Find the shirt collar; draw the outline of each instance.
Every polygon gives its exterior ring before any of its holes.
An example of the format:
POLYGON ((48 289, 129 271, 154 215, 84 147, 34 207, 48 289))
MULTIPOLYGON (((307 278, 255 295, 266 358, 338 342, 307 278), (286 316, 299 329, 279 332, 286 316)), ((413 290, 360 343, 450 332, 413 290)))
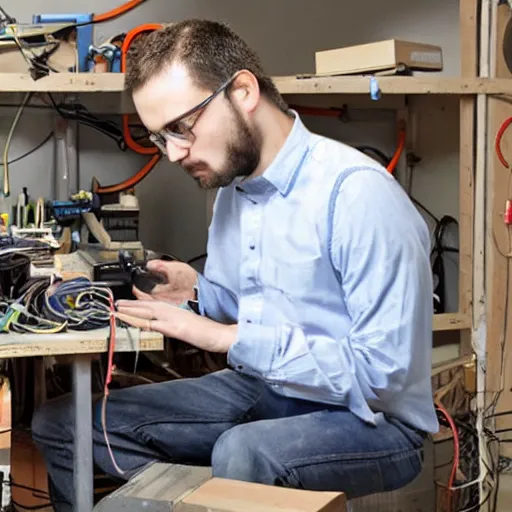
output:
POLYGON ((295 177, 309 149, 308 141, 310 133, 304 125, 296 111, 292 110, 291 111, 295 118, 292 128, 284 144, 272 162, 260 177, 242 181, 239 185, 248 193, 255 192, 263 188, 267 188, 269 183, 274 186, 282 195, 286 195, 289 191, 293 183, 295 177), (261 182, 266 182, 267 187, 261 185, 265 185, 261 182))

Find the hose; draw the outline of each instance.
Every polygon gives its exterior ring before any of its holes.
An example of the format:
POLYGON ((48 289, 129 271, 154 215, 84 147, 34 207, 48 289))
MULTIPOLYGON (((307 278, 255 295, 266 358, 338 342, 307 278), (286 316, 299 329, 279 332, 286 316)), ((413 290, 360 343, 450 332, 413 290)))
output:
MULTIPOLYGON (((133 151, 139 154, 146 155, 151 155, 152 157, 135 175, 120 183, 114 185, 104 186, 98 186, 95 192, 100 195, 105 194, 118 193, 133 187, 142 181, 156 166, 162 157, 160 151, 155 147, 148 147, 140 145, 133 139, 130 129, 129 115, 125 114, 122 118, 123 136, 127 146, 133 151)), ((125 37, 121 49, 121 71, 123 74, 126 70, 127 54, 130 46, 136 38, 142 34, 163 28, 161 24, 152 23, 138 26, 128 32, 125 37)))
POLYGON ((146 1, 147 0, 131 0, 118 7, 99 15, 94 14, 93 19, 93 23, 100 23, 106 21, 112 20, 126 13, 146 1))

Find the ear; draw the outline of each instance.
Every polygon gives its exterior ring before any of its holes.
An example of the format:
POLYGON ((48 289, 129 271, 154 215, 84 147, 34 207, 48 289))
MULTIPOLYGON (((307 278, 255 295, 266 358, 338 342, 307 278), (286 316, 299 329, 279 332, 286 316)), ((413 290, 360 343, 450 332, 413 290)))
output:
POLYGON ((232 100, 239 108, 243 112, 249 114, 253 113, 260 101, 260 90, 258 81, 254 74, 247 70, 243 70, 238 73, 231 87, 232 89, 231 96, 232 100))

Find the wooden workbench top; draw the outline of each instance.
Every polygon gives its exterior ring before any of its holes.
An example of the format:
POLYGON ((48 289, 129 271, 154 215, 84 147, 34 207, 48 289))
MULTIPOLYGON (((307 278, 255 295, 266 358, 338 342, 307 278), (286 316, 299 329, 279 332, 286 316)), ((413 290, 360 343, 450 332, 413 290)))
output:
MULTIPOLYGON (((107 338, 109 330, 107 328, 81 332, 76 331, 56 334, 16 334, 10 333, 0 334, 0 359, 5 358, 60 355, 101 353, 107 351, 107 338)), ((136 329, 116 328, 116 352, 154 351, 163 350, 163 336, 159 333, 140 331, 136 329)))

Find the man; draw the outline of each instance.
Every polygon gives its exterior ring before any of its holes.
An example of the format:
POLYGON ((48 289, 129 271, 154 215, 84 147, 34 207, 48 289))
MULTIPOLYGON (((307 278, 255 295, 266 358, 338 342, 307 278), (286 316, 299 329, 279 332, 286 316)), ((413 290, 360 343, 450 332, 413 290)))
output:
MULTIPOLYGON (((307 489, 344 491, 349 498, 399 488, 414 479, 420 471, 425 434, 438 428, 431 392, 432 281, 429 260, 429 234, 424 222, 396 180, 375 161, 348 146, 308 132, 296 113, 289 110, 249 46, 222 23, 194 20, 177 23, 151 34, 130 56, 126 81, 141 119, 170 161, 178 163, 203 188, 219 188, 209 235, 204 276, 181 262, 152 262, 151 269, 166 274, 167 284, 159 285, 150 296, 136 290, 137 301, 119 301, 118 317, 206 350, 227 353, 230 369, 202 377, 134 387, 110 393, 105 424, 112 454, 104 442, 99 405, 95 407, 94 456, 96 464, 109 474, 117 475, 114 460, 127 478, 153 460, 211 466, 215 476, 307 489), (175 306, 197 298, 201 315, 175 306)), ((72 503, 72 415, 67 400, 46 404, 33 421, 33 436, 44 454, 56 499, 72 503)))

